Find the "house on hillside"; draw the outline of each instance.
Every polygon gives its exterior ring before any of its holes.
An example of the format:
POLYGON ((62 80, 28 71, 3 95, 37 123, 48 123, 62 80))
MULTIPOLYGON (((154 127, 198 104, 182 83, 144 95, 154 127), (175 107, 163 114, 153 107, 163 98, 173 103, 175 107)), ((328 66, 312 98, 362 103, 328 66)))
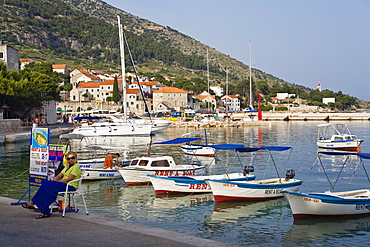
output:
MULTIPOLYGON (((127 102, 127 109, 130 114, 135 113, 135 114, 140 116, 144 114, 146 109, 145 108, 145 103, 143 99, 141 94, 140 89, 136 88, 137 89, 127 89, 126 92, 127 98, 126 96, 127 102)), ((152 111, 152 100, 150 99, 146 99, 146 103, 149 111, 152 111)))
POLYGON ((96 76, 91 74, 86 71, 74 69, 70 74, 71 79, 70 80, 73 86, 75 87, 81 82, 99 82, 103 81, 102 79, 96 76))
POLYGON ((52 66, 52 70, 55 72, 60 73, 65 75, 70 76, 70 72, 66 64, 53 64, 52 66))
POLYGON ((38 62, 37 60, 29 59, 19 59, 20 64, 20 68, 22 71, 25 67, 27 65, 31 63, 38 63, 38 62))
POLYGON ((215 94, 217 96, 221 97, 223 94, 223 88, 222 88, 218 85, 212 85, 214 86, 210 86, 210 90, 212 90, 215 94))
MULTIPOLYGON (((156 91, 161 88, 165 86, 164 85, 158 81, 143 81, 145 82, 140 82, 141 87, 144 93, 152 94, 155 90, 156 91)), ((139 85, 136 81, 128 86, 129 89, 139 89, 139 85)))
POLYGON ((4 63, 6 66, 8 70, 15 70, 19 72, 20 67, 19 62, 18 50, 9 45, 6 44, 1 41, 0 42, 0 62, 4 63))
POLYGON ((163 112, 164 106, 166 106, 179 112, 182 108, 186 108, 190 107, 188 102, 192 100, 192 94, 186 90, 180 89, 173 87, 164 87, 154 92, 153 93, 153 108, 154 112, 163 112))
POLYGON ((209 93, 205 91, 203 92, 202 93, 198 95, 198 99, 202 102, 203 105, 211 107, 213 105, 215 107, 217 107, 217 103, 216 96, 214 95, 209 94, 209 93))
MULTIPOLYGON (((80 82, 77 87, 75 87, 71 90, 70 95, 70 100, 73 101, 99 101, 106 102, 108 97, 113 97, 113 91, 114 79, 110 79, 112 80, 105 80, 101 82, 80 82), (85 95, 87 96, 82 96, 85 95)), ((118 78, 118 86, 120 93, 122 90, 122 78, 118 78)))
POLYGON ((236 96, 232 95, 226 95, 221 98, 221 99, 224 103, 225 107, 226 108, 228 112, 239 112, 240 110, 240 102, 238 98, 236 96))

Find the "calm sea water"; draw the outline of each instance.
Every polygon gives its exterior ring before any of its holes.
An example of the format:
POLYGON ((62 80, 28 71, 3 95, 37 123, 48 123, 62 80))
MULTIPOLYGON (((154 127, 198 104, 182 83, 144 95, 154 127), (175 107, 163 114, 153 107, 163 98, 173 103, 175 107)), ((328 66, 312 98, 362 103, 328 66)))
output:
MULTIPOLYGON (((117 179, 111 183, 104 181, 83 183, 90 213, 101 215, 114 219, 178 232, 193 236, 210 239, 239 246, 253 245, 270 246, 328 246, 339 245, 343 246, 368 245, 370 238, 370 217, 359 218, 300 221, 294 221, 288 204, 284 198, 264 202, 242 203, 223 203, 215 204, 210 194, 173 197, 156 197, 151 186, 138 186, 126 187, 123 180, 117 179)), ((273 154, 281 175, 285 176, 285 169, 295 169, 297 178, 304 181, 301 191, 310 191, 323 192, 330 186, 316 163, 316 125, 320 122, 268 122, 266 126, 235 128, 209 129, 210 142, 215 144, 226 143, 237 143, 249 146, 292 146, 293 150, 290 159, 286 161, 289 152, 273 154)), ((27 142, 0 146, 0 195, 18 200, 28 188, 29 147, 27 142)), ((122 138, 94 139, 73 143, 73 147, 79 154, 79 158, 89 157, 83 145, 104 143, 108 145, 125 146, 130 147, 129 158, 146 153, 146 145, 149 141, 148 137, 132 138, 122 138)), ((241 171, 239 157, 233 152, 222 151, 210 168, 210 173, 219 173, 225 171, 241 171)), ((370 152, 370 122, 346 122, 354 134, 365 140, 361 147, 363 152, 370 152)), ((368 183, 363 173, 356 173, 349 188, 348 184, 354 171, 350 167, 343 172, 343 178, 338 183, 341 189, 354 188, 368 188, 368 183)), ((266 155, 258 155, 255 161, 255 174, 258 179, 272 176, 271 163, 266 155)), ((154 142, 167 140, 195 130, 174 128, 153 137, 154 142)), ((339 157, 334 159, 330 157, 323 160, 329 164, 330 178, 334 179, 339 169, 339 165, 343 158, 339 157)), ((240 159, 244 164, 251 161, 251 155, 243 155, 240 159)), ((166 152, 163 147, 153 148, 156 153, 166 152)), ((202 158, 203 163, 210 163, 212 158, 202 158)))

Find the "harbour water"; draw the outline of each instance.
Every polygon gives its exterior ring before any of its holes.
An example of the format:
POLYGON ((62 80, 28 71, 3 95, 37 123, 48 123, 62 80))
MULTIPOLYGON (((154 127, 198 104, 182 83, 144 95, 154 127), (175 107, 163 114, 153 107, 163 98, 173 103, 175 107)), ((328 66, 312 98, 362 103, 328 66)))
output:
MULTIPOLYGON (((214 203, 211 194, 195 195, 175 197, 156 197, 151 185, 126 187, 122 179, 117 179, 110 183, 106 181, 87 182, 83 184, 90 213, 105 216, 112 219, 179 232, 185 234, 227 243, 237 246, 257 245, 264 246, 339 246, 367 245, 370 240, 370 217, 337 219, 294 221, 288 204, 284 198, 263 202, 233 203, 214 203)), ((229 143, 236 143, 248 146, 293 146, 293 153, 286 164, 287 153, 274 155, 281 177, 287 168, 295 170, 297 179, 303 180, 301 191, 324 192, 329 186, 324 174, 319 171, 317 164, 311 169, 316 160, 317 149, 316 145, 317 125, 322 122, 269 122, 268 125, 221 128, 209 128, 209 141, 214 144, 229 143)), ((18 200, 28 188, 29 147, 28 142, 0 145, 0 195, 18 200)), ((87 143, 125 146, 130 147, 129 158, 146 153, 146 145, 150 139, 146 137, 133 138, 117 137, 102 140, 96 139, 85 140, 86 143, 73 142, 73 147, 78 153, 80 158, 88 157, 83 146, 87 143)), ((236 172, 241 169, 237 155, 232 151, 223 151, 217 155, 216 163, 210 167, 210 173, 223 173, 225 169, 236 172)), ((362 152, 370 153, 370 122, 364 121, 346 122, 353 133, 365 141, 361 146, 362 152)), ((195 129, 171 128, 164 133, 159 133, 153 137, 153 143, 178 137, 195 129)), ((270 171, 264 163, 265 156, 256 157, 255 174, 259 180, 268 175, 270 171)), ((352 181, 350 189, 368 188, 369 184, 363 174, 359 173, 352 181)), ((165 152, 164 147, 153 148, 153 152, 161 153, 165 152)), ((246 154, 242 159, 244 165, 252 159, 246 154)), ((330 172, 335 176, 338 169, 334 164, 330 172)), ((203 163, 211 162, 212 158, 202 158, 203 163)), ((346 182, 341 189, 347 189, 348 184, 346 182)), ((333 164, 338 161, 328 160, 333 164)), ((366 162, 368 168, 370 162, 366 162)), ((350 180, 347 176, 344 180, 350 180)))

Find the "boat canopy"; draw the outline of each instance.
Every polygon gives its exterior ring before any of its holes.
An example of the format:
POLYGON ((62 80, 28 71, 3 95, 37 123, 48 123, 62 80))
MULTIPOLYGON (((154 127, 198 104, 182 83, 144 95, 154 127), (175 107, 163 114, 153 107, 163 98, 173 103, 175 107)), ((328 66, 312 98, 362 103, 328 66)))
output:
POLYGON ((121 147, 107 146, 91 145, 87 145, 84 147, 89 148, 100 150, 124 150, 126 151, 130 149, 126 147, 121 147))
POLYGON ((370 153, 361 153, 345 152, 329 152, 321 151, 319 152, 318 153, 318 154, 333 155, 355 155, 363 159, 370 159, 370 153))
POLYGON ((218 144, 216 145, 206 145, 204 146, 215 148, 213 149, 220 150, 234 150, 239 148, 243 148, 245 146, 241 144, 218 144))
POLYGON ((73 119, 79 121, 82 120, 92 120, 103 119, 103 117, 91 116, 87 117, 83 116, 78 116, 73 119))
POLYGON ((162 142, 153 143, 152 145, 171 144, 179 144, 186 143, 202 139, 200 138, 176 138, 174 139, 162 142))
POLYGON ((268 146, 264 147, 260 147, 256 148, 250 147, 237 148, 236 151, 239 152, 254 152, 260 150, 277 151, 285 151, 291 149, 291 147, 274 146, 268 146))

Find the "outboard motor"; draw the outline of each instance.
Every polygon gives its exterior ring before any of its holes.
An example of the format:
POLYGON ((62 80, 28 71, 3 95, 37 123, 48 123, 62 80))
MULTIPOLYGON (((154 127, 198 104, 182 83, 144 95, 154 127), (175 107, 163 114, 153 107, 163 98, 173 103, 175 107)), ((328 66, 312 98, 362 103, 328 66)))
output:
POLYGON ((295 170, 287 170, 286 173, 286 180, 293 179, 295 176, 295 170))
POLYGON ((246 176, 252 172, 254 172, 254 166, 250 165, 248 165, 244 167, 243 175, 246 176))

